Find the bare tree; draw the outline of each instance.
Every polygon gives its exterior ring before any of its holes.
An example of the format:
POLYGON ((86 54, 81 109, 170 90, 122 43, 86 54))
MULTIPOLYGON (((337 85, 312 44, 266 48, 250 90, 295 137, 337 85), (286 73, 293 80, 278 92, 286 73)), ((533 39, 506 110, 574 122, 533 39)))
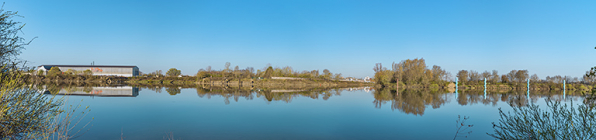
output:
POLYGON ((516 78, 516 76, 517 70, 514 70, 510 71, 507 75, 507 79, 510 81, 517 81, 516 78))
POLYGON ((229 72, 230 71, 230 67, 231 63, 230 62, 226 62, 225 65, 224 73, 225 72, 229 72))
POLYGON ((468 80, 468 73, 470 73, 466 70, 460 70, 456 75, 456 77, 459 79, 457 80, 462 82, 460 83, 466 83, 468 80))
POLYGON ((530 79, 531 79, 531 81, 535 82, 539 82, 540 80, 537 74, 533 74, 530 79))
POLYGON ((380 72, 382 69, 382 64, 380 63, 376 63, 374 68, 373 69, 375 72, 376 73, 380 72))
POLYGON ((519 83, 525 82, 529 77, 529 73, 528 70, 519 70, 515 73, 516 81, 519 83))
POLYGON ((492 77, 491 73, 488 71, 484 71, 481 75, 481 80, 486 79, 488 80, 486 81, 490 81, 490 80, 492 77))
POLYGON ((496 83, 501 81, 500 77, 497 70, 493 70, 492 73, 492 77, 490 81, 493 83, 496 83))
POLYGON ((471 70, 470 69, 469 76, 469 80, 473 82, 477 82, 479 81, 481 76, 480 75, 477 71, 471 70))

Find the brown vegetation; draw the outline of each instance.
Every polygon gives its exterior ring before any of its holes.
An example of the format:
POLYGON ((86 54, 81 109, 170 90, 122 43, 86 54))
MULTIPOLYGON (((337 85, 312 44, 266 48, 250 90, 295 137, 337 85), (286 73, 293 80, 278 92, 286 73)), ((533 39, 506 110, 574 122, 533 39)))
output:
MULTIPOLYGON (((596 82, 596 78, 587 76, 581 78, 557 75, 552 77, 548 76, 544 79, 539 79, 537 74, 530 75, 528 70, 513 70, 506 74, 499 75, 497 70, 485 71, 481 73, 473 70, 459 70, 456 74, 459 89, 468 90, 484 90, 484 81, 486 78, 487 84, 486 90, 527 90, 527 80, 530 80, 530 90, 563 90, 563 81, 566 81, 566 90, 579 90, 586 91, 592 88, 596 82)), ((440 66, 433 66, 432 69, 428 69, 425 63, 424 59, 408 59, 396 64, 392 64, 392 70, 389 70, 378 63, 374 66, 375 75, 374 79, 378 87, 396 88, 398 86, 401 88, 448 88, 448 84, 456 81, 451 78, 451 74, 440 68, 440 66)), ((585 73, 593 73, 594 69, 585 73)))

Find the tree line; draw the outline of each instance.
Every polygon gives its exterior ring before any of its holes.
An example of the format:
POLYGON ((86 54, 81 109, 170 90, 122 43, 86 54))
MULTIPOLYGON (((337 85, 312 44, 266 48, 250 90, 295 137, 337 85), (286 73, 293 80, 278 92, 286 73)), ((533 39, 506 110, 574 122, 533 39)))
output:
MULTIPOLYGON (((381 86, 388 86, 397 84, 411 86, 429 87, 432 86, 444 86, 448 83, 455 81, 450 73, 441 68, 440 66, 434 65, 429 69, 426 65, 425 61, 422 57, 422 59, 404 60, 399 63, 393 63, 391 66, 391 70, 389 70, 380 63, 375 64, 373 68, 375 72, 374 81, 381 86)), ((548 76, 544 79, 540 79, 537 74, 533 74, 530 76, 529 70, 512 70, 508 73, 500 75, 498 71, 496 70, 480 72, 473 70, 461 70, 456 73, 455 77, 461 85, 484 85, 484 78, 490 84, 506 84, 514 86, 518 86, 525 85, 528 79, 533 83, 556 84, 561 84, 565 81, 571 84, 583 84, 592 85, 596 83, 596 78, 588 76, 590 73, 594 73, 595 69, 593 69, 586 72, 586 74, 580 78, 576 77, 564 76, 558 75, 552 76, 548 76)))
MULTIPOLYGON (((492 70, 492 72, 487 71, 480 73, 476 71, 472 70, 459 70, 456 76, 459 83, 473 85, 478 84, 482 84, 486 77, 487 83, 496 84, 505 84, 516 85, 528 82, 527 80, 530 80, 530 83, 563 84, 565 80, 566 83, 583 84, 593 85, 596 81, 596 78, 585 75, 580 78, 576 77, 556 75, 554 76, 548 76, 544 79, 540 79, 537 74, 530 75, 528 70, 512 70, 508 73, 501 75, 499 75, 497 70, 492 70)), ((590 70, 585 73, 588 74, 594 71, 590 70)))
POLYGON ((411 59, 404 60, 399 63, 392 63, 390 71, 385 67, 383 67, 381 63, 377 63, 373 69, 375 72, 374 81, 378 84, 385 86, 398 83, 410 86, 420 86, 424 87, 444 85, 448 82, 451 77, 450 73, 446 71, 439 66, 435 65, 430 69, 426 66, 425 60, 423 58, 417 59, 409 60, 411 59))
MULTIPOLYGON (((273 67, 268 64, 267 66, 261 69, 256 69, 252 67, 248 67, 243 69, 238 66, 232 68, 230 62, 226 62, 224 69, 220 70, 214 70, 210 65, 205 68, 201 68, 195 75, 196 80, 200 80, 206 78, 214 78, 237 79, 266 78, 277 77, 286 77, 305 78, 309 79, 332 80, 338 80, 344 78, 341 73, 333 73, 326 69, 323 70, 322 73, 318 70, 314 70, 308 71, 307 70, 301 71, 296 70, 289 66, 283 67, 273 67)), ((182 76, 181 71, 175 68, 171 68, 165 73, 165 76, 161 70, 145 74, 143 72, 140 77, 147 77, 151 78, 164 77, 194 77, 192 76, 182 76)))

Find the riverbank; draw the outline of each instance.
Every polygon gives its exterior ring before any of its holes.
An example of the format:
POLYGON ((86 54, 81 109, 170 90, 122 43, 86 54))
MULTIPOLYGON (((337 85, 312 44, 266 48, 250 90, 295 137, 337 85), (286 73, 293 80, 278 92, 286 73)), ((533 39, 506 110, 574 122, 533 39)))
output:
POLYGON ((289 80, 283 79, 219 79, 211 80, 213 79, 195 80, 187 80, 175 79, 169 80, 171 79, 162 80, 150 79, 138 80, 133 79, 123 82, 130 85, 153 86, 158 86, 162 85, 169 86, 177 85, 182 86, 191 86, 195 85, 197 86, 220 87, 240 87, 263 88, 307 88, 311 87, 334 88, 372 86, 375 84, 373 83, 364 82, 342 81, 325 80, 305 79, 293 79, 289 80))
MULTIPOLYGON (((578 83, 573 83, 564 85, 555 83, 530 83, 530 91, 561 91, 565 89, 567 91, 576 91, 580 92, 589 91, 595 87, 595 85, 590 85, 578 83)), ((417 89, 423 89, 438 90, 436 89, 451 91, 449 92, 454 92, 456 87, 454 82, 446 82, 445 83, 426 85, 421 85, 417 84, 411 85, 406 85, 402 83, 399 83, 399 87, 397 83, 385 85, 376 84, 375 87, 378 88, 399 89, 417 89)), ((499 83, 495 84, 486 84, 486 90, 492 92, 497 92, 520 91, 524 91, 528 90, 527 84, 512 84, 499 83)), ((467 85, 459 84, 457 87, 458 90, 463 91, 481 91, 485 90, 484 85, 467 85)))
POLYGON ((191 87, 199 86, 220 87, 240 87, 263 88, 306 88, 311 87, 332 88, 372 86, 375 83, 358 81, 343 81, 323 79, 303 78, 288 77, 286 78, 230 78, 222 77, 198 79, 194 77, 162 77, 158 78, 136 77, 120 77, 98 76, 84 76, 80 75, 68 76, 58 76, 54 77, 36 76, 31 75, 26 78, 30 84, 55 84, 78 85, 103 85, 124 84, 138 86, 168 86, 191 87))

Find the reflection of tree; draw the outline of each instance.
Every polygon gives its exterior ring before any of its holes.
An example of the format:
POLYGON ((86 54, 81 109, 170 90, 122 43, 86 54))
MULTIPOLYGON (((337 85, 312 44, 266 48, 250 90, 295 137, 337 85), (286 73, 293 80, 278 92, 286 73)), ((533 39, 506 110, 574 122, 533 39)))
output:
POLYGON ((542 97, 551 97, 546 94, 542 93, 530 93, 530 99, 528 99, 528 95, 522 91, 513 91, 509 93, 487 93, 485 98, 484 93, 478 92, 471 93, 463 91, 460 93, 456 93, 458 94, 457 99, 458 104, 463 105, 471 105, 480 103, 485 105, 489 105, 496 106, 498 101, 506 102, 511 105, 520 106, 527 106, 528 102, 529 101, 533 102, 537 102, 538 99, 542 97))
MULTIPOLYGON (((449 102, 451 97, 454 93, 435 93, 434 91, 424 90, 404 90, 399 92, 385 88, 382 88, 374 90, 373 95, 375 99, 373 102, 376 108, 382 108, 380 107, 390 101, 391 105, 391 109, 394 110, 396 109, 407 114, 419 115, 423 115, 427 106, 431 106, 433 108, 437 108, 449 102)), ((564 97, 563 97, 562 93, 555 92, 555 93, 550 92, 544 93, 531 93, 529 96, 529 100, 527 93, 522 91, 521 91, 507 93, 489 93, 485 94, 481 92, 469 93, 471 92, 464 92, 458 93, 455 99, 461 106, 479 104, 496 106, 499 101, 504 102, 514 106, 528 106, 529 103, 536 103, 541 98, 547 98, 553 101, 562 101, 564 97)), ((579 96, 569 96, 565 97, 569 100, 578 100, 579 96)))
POLYGON ((244 98, 248 100, 252 100, 254 97, 251 93, 253 92, 249 89, 243 89, 239 88, 235 89, 229 88, 218 88, 200 87, 196 87, 197 92, 198 96, 202 98, 206 96, 210 100, 211 96, 220 96, 224 98, 225 105, 230 103, 230 98, 232 98, 237 102, 240 98, 244 98))
POLYGON ((46 87, 47 91, 48 91, 52 94, 58 94, 59 92, 62 88, 60 86, 56 85, 47 85, 46 87))
POLYGON ((262 90, 247 88, 226 88, 218 87, 220 88, 210 87, 198 87, 196 88, 198 96, 202 98, 204 97, 211 98, 211 96, 219 96, 223 97, 226 104, 230 104, 230 98, 232 98, 237 102, 240 98, 244 98, 247 100, 252 100, 255 96, 259 98, 263 97, 263 99, 269 102, 274 101, 283 101, 288 103, 292 101, 293 98, 298 97, 307 97, 313 99, 317 99, 321 97, 325 100, 327 100, 334 95, 337 96, 341 95, 341 89, 305 89, 297 90, 299 89, 289 90, 283 90, 279 91, 271 90, 262 90))
POLYGON ((408 114, 423 115, 426 107, 428 104, 434 108, 438 108, 443 105, 448 101, 447 97, 443 94, 436 93, 429 91, 412 90, 400 91, 399 95, 396 91, 382 88, 375 90, 374 95, 375 101, 373 101, 375 107, 380 108, 382 104, 384 104, 389 101, 391 101, 391 108, 392 110, 396 109, 408 114))
POLYGON ((89 86, 85 86, 83 89, 83 91, 87 93, 91 93, 93 91, 93 87, 89 86))
POLYGON ((144 88, 148 88, 150 90, 154 91, 158 93, 161 93, 162 91, 162 87, 158 86, 151 86, 147 87, 144 88))
MULTIPOLYGON (((550 97, 546 99, 547 103, 547 109, 543 110, 537 105, 532 103, 527 106, 516 106, 516 104, 512 104, 513 111, 511 112, 505 113, 499 108, 500 119, 498 124, 493 122, 494 134, 488 134, 497 139, 596 139, 596 126, 596 113, 594 104, 594 100, 596 96, 596 89, 592 89, 591 93, 586 93, 582 95, 583 99, 583 104, 576 105, 572 102, 578 98, 573 99, 569 106, 566 104, 561 104, 560 98, 552 100, 550 97)), ((596 76, 593 72, 589 74, 585 76, 596 76)), ((564 94, 562 99, 566 99, 565 94, 564 94)), ((592 70, 596 70, 595 66, 592 70)))
POLYGON ((171 95, 176 95, 180 93, 181 93, 181 89, 180 89, 176 87, 168 87, 167 89, 166 87, 166 92, 167 92, 171 95))

